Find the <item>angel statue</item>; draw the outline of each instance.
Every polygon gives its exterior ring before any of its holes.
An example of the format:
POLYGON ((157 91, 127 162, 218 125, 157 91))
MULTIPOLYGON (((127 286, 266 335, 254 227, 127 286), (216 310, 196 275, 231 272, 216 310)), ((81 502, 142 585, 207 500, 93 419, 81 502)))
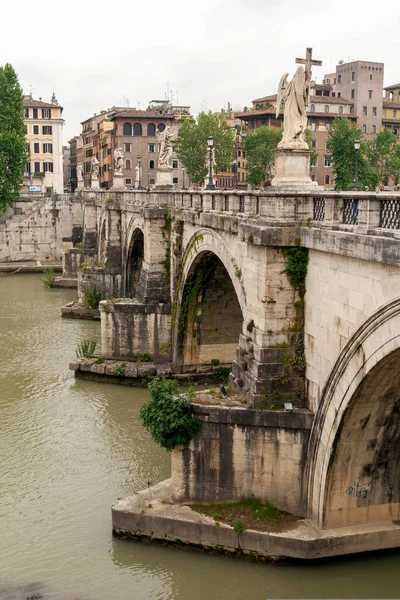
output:
POLYGON ((158 168, 166 167, 170 168, 170 159, 172 155, 173 150, 172 141, 175 135, 170 132, 170 126, 166 125, 164 132, 160 132, 157 127, 156 133, 157 137, 160 143, 160 150, 159 157, 158 168))
POLYGON ((77 180, 79 181, 83 181, 83 176, 82 171, 83 173, 83 168, 81 163, 79 163, 76 168, 77 176, 77 180))
POLYGON ((282 139, 278 145, 278 148, 296 149, 308 149, 308 145, 305 139, 305 133, 307 125, 307 120, 306 107, 308 103, 309 85, 309 80, 303 68, 299 65, 292 80, 287 82, 288 73, 285 73, 282 77, 279 84, 276 108, 276 117, 278 119, 281 105, 284 104, 284 126, 282 139))
POLYGON ((95 155, 91 161, 91 167, 92 179, 94 178, 98 178, 99 172, 99 162, 95 155))
POLYGON ((124 158, 124 154, 122 148, 119 148, 114 150, 114 162, 115 160, 114 169, 114 174, 117 175, 122 175, 123 173, 124 158))

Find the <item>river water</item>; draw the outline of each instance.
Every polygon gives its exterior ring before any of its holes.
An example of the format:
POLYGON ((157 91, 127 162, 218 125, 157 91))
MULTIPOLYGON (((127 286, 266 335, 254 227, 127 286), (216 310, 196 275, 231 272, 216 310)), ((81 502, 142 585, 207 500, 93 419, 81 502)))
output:
POLYGON ((36 582, 44 586, 44 597, 54 600, 165 600, 169 599, 192 600, 251 600, 272 598, 399 598, 400 551, 311 563, 265 565, 112 538, 110 506, 116 500, 170 476, 169 455, 154 444, 138 422, 139 408, 147 398, 146 390, 74 380, 67 363, 74 358, 76 345, 85 338, 99 339, 100 323, 60 319, 60 307, 77 296, 75 290, 47 290, 36 275, 0 276, 0 598, 27 598, 15 591, 20 584, 36 582))

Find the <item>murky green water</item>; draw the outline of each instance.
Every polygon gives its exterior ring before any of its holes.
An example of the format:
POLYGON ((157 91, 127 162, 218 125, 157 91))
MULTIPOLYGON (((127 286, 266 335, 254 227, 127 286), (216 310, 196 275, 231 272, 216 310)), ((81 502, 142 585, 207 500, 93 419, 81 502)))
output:
POLYGON ((99 338, 99 323, 60 319, 60 307, 75 297, 75 290, 46 290, 37 275, 0 276, 0 599, 26 597, 7 594, 3 591, 22 582, 43 582, 47 598, 65 600, 220 599, 227 600, 277 598, 399 598, 400 552, 358 556, 320 563, 299 563, 281 566, 261 565, 156 546, 112 539, 110 508, 113 501, 170 476, 169 456, 153 444, 138 422, 138 410, 147 397, 146 390, 75 381, 67 363, 74 358, 77 343, 85 338, 99 338))

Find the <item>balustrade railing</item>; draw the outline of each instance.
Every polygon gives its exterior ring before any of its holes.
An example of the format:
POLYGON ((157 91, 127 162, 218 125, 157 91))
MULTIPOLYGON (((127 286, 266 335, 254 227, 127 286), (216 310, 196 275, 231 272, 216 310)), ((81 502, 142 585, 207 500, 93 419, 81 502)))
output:
POLYGON ((359 201, 360 200, 352 198, 350 199, 345 198, 343 202, 343 224, 357 225, 358 223, 359 201))
POLYGON ((381 200, 380 209, 380 227, 388 229, 400 229, 400 198, 389 198, 381 200))
POLYGON ((313 220, 318 221, 324 221, 325 219, 325 199, 321 197, 318 197, 313 199, 313 220))

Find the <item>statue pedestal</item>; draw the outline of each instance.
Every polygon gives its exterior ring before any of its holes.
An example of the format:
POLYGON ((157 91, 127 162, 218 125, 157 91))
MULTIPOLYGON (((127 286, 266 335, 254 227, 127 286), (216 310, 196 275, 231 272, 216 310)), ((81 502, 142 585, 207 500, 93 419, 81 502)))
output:
POLYGON ((156 174, 156 179, 155 188, 160 188, 166 190, 173 189, 173 171, 172 167, 168 166, 157 167, 156 174))
POLYGON ((77 189, 84 189, 84 180, 82 179, 77 181, 77 189))
POLYGON ((123 173, 114 173, 113 176, 113 184, 111 188, 111 190, 123 191, 127 189, 126 188, 124 184, 124 177, 123 173))
POLYGON ((99 179, 96 177, 91 179, 91 189, 99 189, 100 187, 99 183, 99 179))
POLYGON ((275 175, 271 183, 272 187, 278 188, 283 191, 288 190, 292 191, 305 189, 314 190, 318 189, 318 184, 312 181, 310 175, 310 159, 311 151, 303 149, 283 149, 276 149, 275 156, 275 175))

